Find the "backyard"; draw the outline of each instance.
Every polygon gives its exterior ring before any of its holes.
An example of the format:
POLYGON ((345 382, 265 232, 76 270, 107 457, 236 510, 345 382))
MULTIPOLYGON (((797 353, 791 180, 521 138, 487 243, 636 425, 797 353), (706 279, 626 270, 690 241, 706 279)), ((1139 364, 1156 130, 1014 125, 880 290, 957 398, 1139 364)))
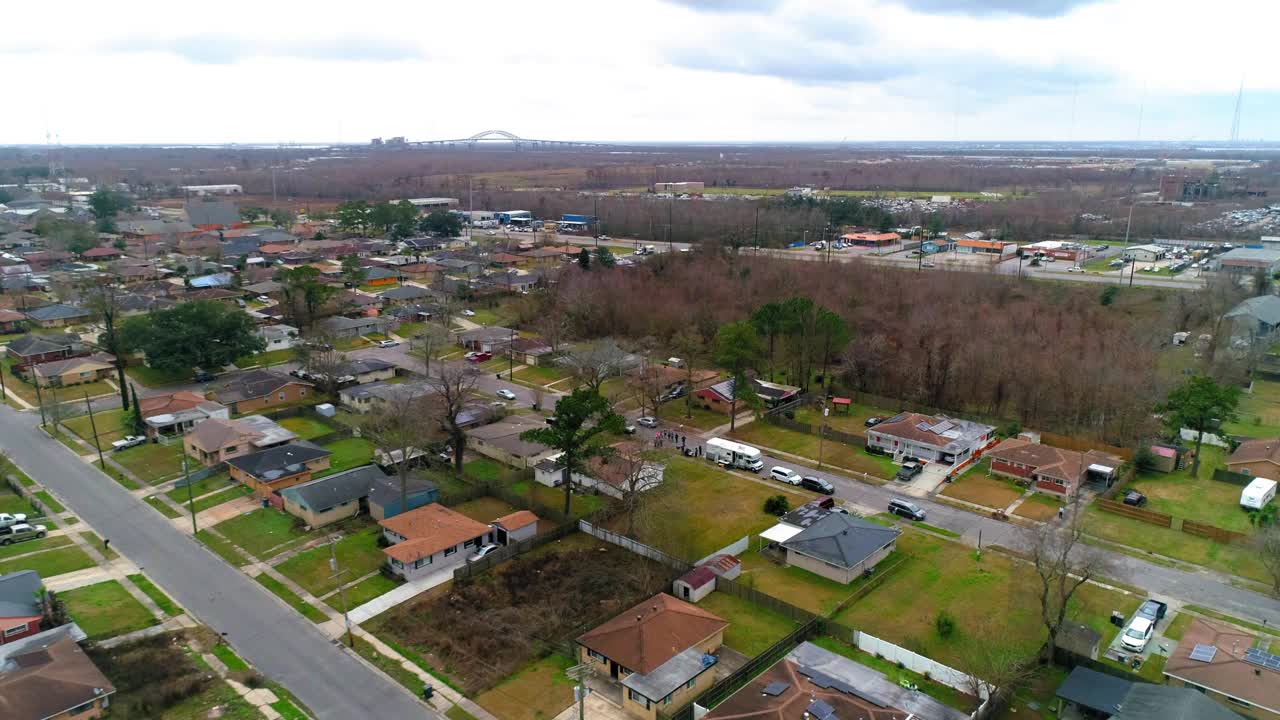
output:
POLYGON ((323 446, 331 452, 329 469, 316 473, 314 477, 321 477, 368 464, 372 462, 375 448, 373 443, 366 439, 353 437, 339 440, 323 446))
POLYGON ((1252 533, 1247 513, 1241 509, 1239 502, 1241 487, 1230 483, 1212 480, 1214 468, 1223 468, 1226 455, 1225 449, 1205 445, 1201 452, 1201 464, 1197 478, 1191 476, 1191 461, 1187 460, 1185 469, 1170 473, 1149 472, 1139 473, 1129 486, 1148 496, 1148 509, 1242 533, 1252 533))
POLYGON ((158 624, 157 620, 148 609, 127 592, 118 581, 111 580, 58 593, 58 597, 64 602, 68 612, 73 619, 92 639, 100 640, 128 633, 158 624))
POLYGON ((1241 395, 1237 411, 1239 419, 1222 424, 1222 430, 1228 434, 1259 438, 1267 438, 1280 436, 1280 382, 1269 380, 1255 379, 1252 386, 1252 392, 1241 395))
POLYGON ((295 417, 284 418, 278 421, 281 426, 298 435, 301 439, 308 440, 333 432, 335 428, 314 417, 306 415, 293 416, 295 417))
POLYGON ((748 657, 755 657, 798 627, 797 623, 776 612, 726 593, 717 591, 713 592, 698 603, 701 608, 714 614, 730 623, 724 634, 724 644, 748 657))
POLYGON ((776 563, 755 548, 759 541, 755 540, 751 550, 738 556, 742 563, 742 572, 739 581, 754 589, 816 614, 827 615, 854 593, 854 586, 841 584, 800 568, 776 563))
POLYGON ((473 520, 484 523, 488 523, 498 518, 513 512, 517 509, 505 501, 492 497, 483 497, 453 506, 451 509, 473 520))

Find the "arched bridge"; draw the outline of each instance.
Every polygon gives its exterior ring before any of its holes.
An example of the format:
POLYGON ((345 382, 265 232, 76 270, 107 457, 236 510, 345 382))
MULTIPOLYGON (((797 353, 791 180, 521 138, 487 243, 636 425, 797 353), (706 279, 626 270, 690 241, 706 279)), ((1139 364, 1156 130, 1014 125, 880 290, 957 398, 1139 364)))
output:
POLYGON ((409 142, 408 145, 421 146, 465 146, 473 148, 483 146, 487 147, 512 146, 518 149, 565 148, 586 148, 605 147, 603 143, 523 138, 509 131, 497 129, 492 129, 477 133, 467 138, 409 142))

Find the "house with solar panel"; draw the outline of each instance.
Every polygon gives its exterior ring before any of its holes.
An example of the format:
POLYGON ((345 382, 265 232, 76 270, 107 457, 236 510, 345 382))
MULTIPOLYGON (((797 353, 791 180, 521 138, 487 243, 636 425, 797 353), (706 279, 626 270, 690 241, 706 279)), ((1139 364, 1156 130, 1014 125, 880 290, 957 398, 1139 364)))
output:
POLYGON ((994 440, 994 427, 960 419, 906 412, 883 421, 867 431, 866 447, 870 452, 892 456, 895 461, 915 460, 952 466, 963 463, 994 440))
POLYGON ((1163 672, 1167 685, 1195 689, 1240 715, 1261 720, 1280 720, 1280 641, 1268 635, 1261 638, 1231 626, 1194 617, 1188 625, 1178 646, 1170 653, 1163 672))

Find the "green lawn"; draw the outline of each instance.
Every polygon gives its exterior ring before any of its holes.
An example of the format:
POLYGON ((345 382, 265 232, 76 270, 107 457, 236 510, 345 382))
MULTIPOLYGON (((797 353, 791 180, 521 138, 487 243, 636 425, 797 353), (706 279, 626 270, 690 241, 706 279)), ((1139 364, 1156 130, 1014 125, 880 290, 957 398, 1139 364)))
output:
MULTIPOLYGON (((985 552, 979 561, 971 547, 907 530, 899 539, 898 546, 908 559, 876 589, 840 613, 835 620, 853 629, 861 629, 952 666, 962 663, 966 638, 978 633, 999 632, 1011 648, 1031 657, 1044 642, 1045 632, 1039 620, 1038 603, 1034 596, 1034 577, 1030 567, 997 552, 985 552), (951 637, 943 640, 934 628, 934 620, 942 610, 955 619, 956 629, 951 637)), ((1104 647, 1118 630, 1109 624, 1110 611, 1117 610, 1128 616, 1137 606, 1139 599, 1089 585, 1081 589, 1073 601, 1068 617, 1101 633, 1104 647)))
POLYGON ((96 413, 92 416, 92 422, 88 414, 68 419, 61 423, 63 427, 69 430, 91 445, 93 444, 93 427, 96 426, 99 442, 104 450, 109 450, 111 443, 122 438, 126 433, 123 423, 125 419, 124 413, 119 410, 109 410, 96 413))
POLYGON ((838 583, 797 567, 781 565, 760 554, 758 550, 753 549, 739 556, 743 570, 739 580, 753 588, 796 606, 824 616, 830 613, 843 601, 853 594, 855 586, 838 583))
POLYGON ((459 705, 454 704, 444 714, 451 720, 475 720, 477 719, 459 705))
MULTIPOLYGON (((839 431, 852 434, 865 435, 866 430, 865 421, 871 417, 889 418, 899 413, 894 411, 868 405, 850 404, 847 414, 843 411, 838 412, 833 408, 831 414, 825 417, 825 421, 829 428, 839 431)), ((815 427, 821 424, 824 419, 820 410, 811 406, 804 406, 795 411, 795 421, 808 424, 815 427)))
POLYGON ((1222 430, 1229 434, 1258 438, 1280 437, 1280 382, 1271 380, 1255 379, 1252 393, 1241 395, 1238 410, 1238 420, 1222 424, 1222 430))
POLYGON ((59 598, 64 602, 71 617, 93 640, 100 640, 146 628, 155 625, 159 622, 146 607, 132 597, 118 581, 112 580, 58 593, 59 598))
POLYGON ((1176 613, 1169 622, 1163 633, 1166 638, 1177 641, 1181 640, 1193 616, 1185 613, 1176 613))
POLYGON ((1130 486, 1147 495, 1149 502, 1146 508, 1178 517, 1214 525, 1224 529, 1251 534, 1253 529, 1244 510, 1239 506, 1240 486, 1212 480, 1213 469, 1225 467, 1226 450, 1205 445, 1201 452, 1201 464, 1198 479, 1190 475, 1191 463, 1182 470, 1171 473, 1148 472, 1139 474, 1130 486))
POLYGON ((47 491, 42 490, 32 494, 48 511, 54 514, 59 514, 65 512, 66 508, 59 502, 47 491))
POLYGON ((20 513, 32 516, 37 513, 31 503, 25 498, 10 491, 7 485, 0 485, 0 512, 12 514, 20 513))
POLYGON ((144 575, 140 574, 126 576, 137 588, 151 599, 167 616, 178 616, 182 612, 171 599, 144 575))
MULTIPOLYGON (((699 559, 736 541, 745 535, 753 536, 776 523, 777 519, 763 511, 763 504, 768 497, 782 494, 796 507, 817 495, 779 484, 775 487, 754 482, 738 477, 705 460, 697 460, 669 454, 664 460, 667 464, 663 485, 645 493, 641 505, 637 532, 638 538, 691 561, 699 559)), ((625 531, 626 517, 621 515, 613 520, 613 530, 625 531)))
POLYGON ((505 307, 500 305, 496 308, 490 309, 491 308, 471 307, 476 315, 470 317, 466 317, 466 319, 479 325, 494 326, 502 326, 509 327, 510 319, 509 315, 505 312, 505 307))
MULTIPOLYGON (((182 472, 182 448, 177 445, 166 445, 158 443, 145 443, 145 444, 112 453, 112 458, 143 481, 152 485, 174 478, 182 472)), ((194 461, 189 461, 188 466, 192 471, 198 468, 194 461)))
POLYGON ((308 440, 333 432, 335 428, 313 417, 307 416, 294 416, 277 421, 281 426, 297 434, 300 438, 308 440))
MULTIPOLYGON (((199 499, 195 500, 194 505, 194 512, 198 514, 203 511, 223 504, 232 500, 252 494, 252 489, 246 486, 241 485, 237 485, 199 499)), ((184 508, 187 506, 184 502, 184 508)))
POLYGON ((140 365, 126 367, 126 375, 140 384, 149 388, 158 388, 164 386, 191 382, 193 375, 193 369, 166 370, 140 365))
POLYGON ((222 661, 229 671, 234 672, 247 671, 251 667, 243 659, 239 657, 229 645, 222 644, 218 644, 211 649, 211 653, 220 660, 222 661))
POLYGON ((969 713, 976 707, 976 700, 955 689, 909 670, 901 669, 889 661, 864 652, 840 640, 827 636, 822 636, 810 641, 831 652, 841 655, 881 673, 892 683, 907 681, 919 687, 920 691, 947 706, 969 713))
MULTIPOLYGON (((816 466, 820 451, 820 440, 819 436, 789 430, 760 421, 754 421, 729 434, 734 438, 751 445, 762 446, 810 459, 812 465, 816 466)), ((861 449, 828 439, 821 443, 821 455, 825 466, 857 471, 882 479, 892 478, 897 469, 889 457, 870 454, 861 449)))
POLYGON ((51 550, 73 544, 71 539, 65 536, 53 536, 4 546, 0 546, 0 559, 5 559, 40 551, 51 550))
POLYGON ((328 621, 328 616, 318 609, 305 601, 287 586, 263 572, 255 578, 259 584, 282 599, 291 607, 298 611, 308 619, 316 623, 322 623, 328 621))
POLYGON ((573 703, 573 689, 575 682, 565 675, 565 671, 574 664, 571 659, 559 654, 554 654, 529 665, 505 679, 493 688, 477 696, 474 701, 501 720, 543 720, 554 717, 573 703))
POLYGON ((196 536, 199 541, 230 564, 237 567, 244 565, 247 561, 239 551, 235 545, 214 535, 207 530, 199 530, 196 536))
POLYGON ((750 602, 721 592, 713 592, 698 603, 700 607, 719 616, 730 623, 724 634, 724 644, 748 657, 755 657, 795 629, 798 624, 782 615, 750 602))
MULTIPOLYGON (((47 579, 62 574, 95 566, 96 564, 90 557, 77 547, 61 547, 50 551, 16 558, 0 563, 0 575, 23 570, 34 570, 43 578, 47 579)), ((19 543, 29 546, 33 543, 19 543)))
POLYGON ((377 542, 380 526, 370 525, 354 532, 339 540, 332 550, 343 573, 341 580, 333 578, 329 563, 331 548, 326 544, 315 547, 297 554, 277 566, 278 571, 317 597, 337 588, 340 582, 347 582, 377 570, 386 558, 377 542))
POLYGON ((395 334, 406 339, 413 339, 423 332, 426 327, 427 323, 425 322, 407 322, 401 323, 395 331, 395 334))
MULTIPOLYGON (((564 504, 564 492, 562 488, 552 488, 530 480, 524 480, 513 483, 509 488, 514 492, 532 499, 557 510, 563 510, 564 504)), ((583 494, 573 494, 571 498, 570 507, 571 515, 576 518, 585 517, 605 507, 609 500, 606 496, 583 494)))
POLYGON ((710 430, 729 423, 729 415, 701 408, 696 405, 692 406, 692 417, 686 417, 686 406, 684 397, 659 405, 658 418, 668 423, 688 426, 702 430, 710 430))
POLYGON ((332 452, 329 469, 316 474, 316 477, 321 477, 371 463, 375 447, 373 443, 363 438, 348 438, 328 444, 324 447, 332 452))
POLYGON ((996 509, 1003 509, 1023 494, 1024 490, 1011 480, 986 473, 980 467, 967 472, 945 488, 942 495, 996 509))
POLYGON ((414 673, 404 668, 400 661, 382 654, 372 645, 361 638, 356 638, 354 649, 356 653, 392 678, 416 696, 421 692, 423 681, 414 673))
MULTIPOLYGON (((228 474, 220 473, 192 483, 190 487, 190 496, 197 499, 204 495, 212 492, 219 491, 238 484, 231 480, 228 474)), ((165 493, 170 499, 185 505, 188 499, 188 486, 182 486, 171 489, 165 493)))
POLYGON ((291 361, 295 355, 293 349, 280 349, 278 350, 267 351, 258 354, 237 359, 234 364, 241 369, 253 367, 265 367, 291 361))
MULTIPOLYGON (((348 609, 353 609, 382 595, 399 586, 397 582, 381 574, 377 574, 345 589, 345 594, 348 609)), ((335 593, 326 599, 326 604, 338 611, 342 611, 342 593, 335 593)))
POLYGON ((537 385, 545 385, 562 380, 569 377, 569 373, 560 368, 543 366, 529 366, 515 372, 514 376, 516 379, 537 385))
POLYGON ((487 458, 480 458, 463 463, 463 474, 468 477, 485 482, 496 482, 509 474, 510 469, 494 460, 487 458))
POLYGON ((352 337, 350 338, 340 338, 333 341, 334 348, 341 351, 348 351, 370 346, 371 342, 362 337, 352 337))
POLYGON ((482 497, 477 499, 465 502, 452 507, 451 509, 471 519, 481 522, 486 523, 516 511, 515 507, 504 501, 494 497, 482 497))
POLYGON ((253 511, 219 523, 215 528, 231 542, 255 557, 264 560, 285 549, 283 545, 296 543, 310 537, 295 522, 293 516, 268 508, 260 508, 253 511))
POLYGON ((145 497, 145 502, 170 519, 180 517, 181 515, 156 495, 145 497))
POLYGON ((1247 547, 1219 543, 1169 528, 1163 528, 1119 515, 1105 512, 1092 505, 1085 514, 1085 529, 1087 533, 1112 542, 1207 567, 1218 571, 1237 575, 1270 584, 1269 576, 1256 552, 1247 547))

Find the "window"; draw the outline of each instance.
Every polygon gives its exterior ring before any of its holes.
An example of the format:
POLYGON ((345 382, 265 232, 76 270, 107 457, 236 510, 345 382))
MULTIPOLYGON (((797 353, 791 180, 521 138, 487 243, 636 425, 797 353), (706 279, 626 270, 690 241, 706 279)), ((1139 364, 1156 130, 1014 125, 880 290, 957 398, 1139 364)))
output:
POLYGON ((672 698, 672 694, 669 694, 663 698, 662 703, 662 704, 667 705, 671 704, 672 698))
POLYGON ((8 628, 3 631, 3 637, 8 638, 20 634, 28 630, 27 624, 23 624, 8 628))
POLYGON ((478 538, 464 541, 463 546, 465 548, 469 548, 474 546, 478 544, 478 538))
POLYGON ((692 678, 684 684, 684 688, 687 689, 693 688, 696 682, 697 677, 692 678))
POLYGON ((280 401, 284 401, 286 397, 286 393, 282 391, 278 393, 278 398, 280 401))
POLYGON ((420 568, 424 566, 432 564, 433 560, 433 556, 426 556, 419 559, 415 561, 413 566, 415 569, 420 568))
POLYGON ((235 453, 239 451, 239 447, 237 445, 233 445, 228 447, 223 451, 227 454, 235 453))
POLYGON ((299 393, 300 397, 305 397, 307 393, 307 389, 304 387, 299 388, 299 393))
POLYGON ((458 546, 452 546, 444 550, 444 556, 449 556, 455 554, 458 550, 458 546))
POLYGON ((403 568, 403 564, 400 560, 396 559, 392 559, 392 565, 397 568, 403 568))
POLYGON ((645 709, 649 709, 650 705, 649 699, 643 695, 628 687, 628 698, 632 701, 640 705, 645 709))
POLYGON ((602 654, 588 648, 588 657, 599 662, 603 663, 607 663, 607 658, 602 654))
POLYGON ((1242 707, 1247 708, 1253 707, 1251 703, 1228 695, 1226 698, 1229 703, 1242 707))

